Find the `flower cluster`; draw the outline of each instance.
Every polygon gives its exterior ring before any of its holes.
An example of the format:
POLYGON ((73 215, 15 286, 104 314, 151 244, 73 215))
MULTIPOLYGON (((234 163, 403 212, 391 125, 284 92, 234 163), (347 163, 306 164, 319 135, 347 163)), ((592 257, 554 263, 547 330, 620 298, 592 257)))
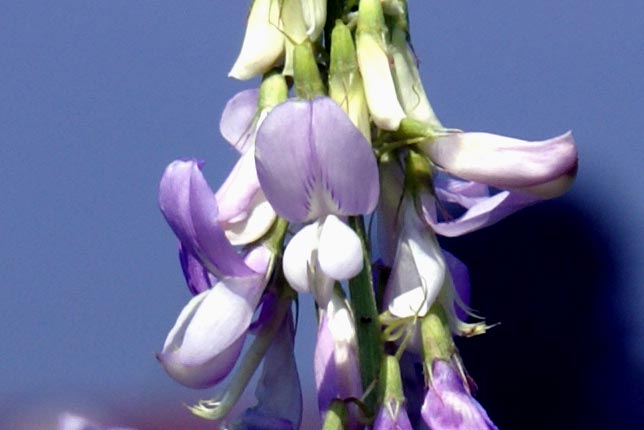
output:
POLYGON ((565 193, 577 171, 577 151, 571 133, 538 142, 445 128, 434 113, 423 88, 409 34, 406 0, 253 0, 243 44, 229 76, 243 80, 261 76, 260 88, 240 92, 227 103, 221 118, 221 134, 239 153, 239 160, 221 187, 214 193, 202 174, 203 162, 191 159, 173 161, 164 171, 159 188, 159 206, 179 241, 179 257, 188 287, 193 294, 168 335, 158 359, 171 378, 188 387, 207 388, 228 380, 218 396, 191 407, 192 412, 207 419, 224 419, 229 429, 299 429, 301 421, 302 395, 293 351, 295 328, 292 305, 298 294, 313 294, 318 321, 314 363, 319 413, 325 429, 375 429, 487 430, 497 428, 474 397, 474 387, 452 338, 484 333, 489 327, 468 308, 470 282, 465 265, 441 247, 437 236, 459 236, 487 226, 524 207, 565 193), (261 363, 263 367, 256 390, 257 405, 237 417, 227 416, 261 363), (378 249, 371 248, 372 237, 363 220, 375 213, 378 249))

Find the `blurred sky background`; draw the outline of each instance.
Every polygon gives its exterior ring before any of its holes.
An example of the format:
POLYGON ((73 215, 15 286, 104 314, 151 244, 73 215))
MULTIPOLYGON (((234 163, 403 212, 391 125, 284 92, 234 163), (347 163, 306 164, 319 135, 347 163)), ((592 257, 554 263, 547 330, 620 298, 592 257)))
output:
MULTIPOLYGON (((183 405, 212 395, 216 390, 196 391, 181 388, 167 377, 154 358, 189 295, 177 261, 175 239, 156 206, 158 180, 167 163, 178 157, 197 157, 207 160, 204 171, 213 188, 218 188, 237 156, 218 134, 219 116, 228 98, 258 81, 236 82, 226 77, 243 37, 246 1, 58 0, 51 2, 23 0, 0 3, 0 429, 52 429, 57 412, 68 409, 106 422, 148 429, 208 428, 209 423, 191 418, 183 405)), ((467 237, 442 242, 471 267, 474 307, 498 326, 485 336, 460 343, 467 367, 480 386, 479 398, 501 429, 644 429, 644 234, 644 179, 644 3, 640 0, 541 0, 527 3, 513 0, 410 0, 412 37, 429 97, 445 126, 540 140, 572 129, 579 145, 580 166, 577 182, 566 197, 527 210, 498 225, 467 237)), ((298 353, 306 393, 312 399, 312 311, 309 299, 303 301, 298 353)))

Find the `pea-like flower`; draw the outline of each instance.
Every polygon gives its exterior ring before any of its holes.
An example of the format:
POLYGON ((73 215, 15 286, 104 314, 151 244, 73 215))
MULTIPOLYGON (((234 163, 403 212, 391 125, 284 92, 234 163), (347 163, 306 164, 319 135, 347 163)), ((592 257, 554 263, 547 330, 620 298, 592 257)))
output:
POLYGON ((454 368, 444 360, 434 360, 431 375, 431 384, 426 394, 421 411, 424 422, 433 430, 498 430, 492 422, 483 408, 472 396, 468 391, 462 379, 454 368))
POLYGON ((325 307, 331 295, 334 280, 347 280, 359 273, 363 266, 362 246, 357 234, 344 222, 347 216, 371 213, 377 204, 379 189, 377 165, 370 144, 338 105, 328 97, 320 97, 312 100, 289 100, 275 107, 263 122, 257 133, 255 154, 258 177, 264 193, 277 214, 294 223, 308 223, 290 240, 284 253, 283 264, 285 276, 293 288, 300 292, 312 292, 320 306, 325 307))
POLYGON ((170 375, 179 382, 190 387, 200 388, 214 385, 229 373, 240 353, 247 330, 265 287, 272 257, 266 247, 258 246, 243 256, 228 240, 218 219, 219 212, 216 198, 200 171, 200 163, 194 160, 184 161, 179 160, 170 164, 161 179, 159 197, 160 209, 181 243, 181 258, 188 283, 196 295, 181 312, 175 325, 170 332, 158 359, 170 375))
POLYGON ((571 186, 577 171, 577 152, 573 135, 569 132, 547 140, 532 142, 486 133, 450 133, 424 143, 421 149, 440 170, 434 177, 435 193, 426 192, 420 195, 425 219, 439 235, 458 236, 488 226, 521 209, 544 199, 556 197, 564 193, 571 186), (463 212, 452 218, 444 209, 447 205, 457 205, 463 207, 463 212))

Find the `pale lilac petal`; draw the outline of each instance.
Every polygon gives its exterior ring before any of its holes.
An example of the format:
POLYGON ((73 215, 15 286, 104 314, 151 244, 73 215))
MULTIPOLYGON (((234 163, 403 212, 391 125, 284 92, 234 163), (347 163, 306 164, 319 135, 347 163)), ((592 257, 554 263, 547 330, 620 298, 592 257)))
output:
POLYGON ((333 215, 328 215, 322 225, 319 242, 318 256, 318 260, 320 267, 325 274, 336 280, 347 280, 357 275, 363 269, 363 260, 362 245, 360 240, 356 233, 343 221, 333 215))
POLYGON ((352 315, 342 298, 334 294, 328 304, 327 308, 321 311, 321 315, 314 356, 314 364, 319 410, 323 419, 333 399, 360 398, 362 394, 359 363, 357 348, 357 339, 352 315))
POLYGON ((470 205, 468 209, 458 217, 448 220, 438 220, 438 213, 439 208, 435 197, 428 193, 422 194, 420 198, 423 216, 425 220, 437 234, 448 237, 460 236, 489 226, 516 212, 541 200, 535 196, 519 192, 503 191, 495 195, 484 198, 473 199, 462 196, 459 203, 470 205))
POLYGON ((426 395, 421 411, 424 421, 431 429, 442 430, 498 430, 492 422, 483 408, 466 390, 462 380, 453 368, 447 363, 441 360, 434 360, 431 385, 426 395))
POLYGON ((206 269, 194 255, 184 250, 183 246, 180 245, 179 250, 179 257, 183 273, 190 291, 195 295, 207 290, 211 288, 211 280, 208 272, 206 269))
POLYGON ((222 114, 220 122, 220 131, 223 137, 236 149, 241 153, 246 153, 253 144, 254 131, 254 121, 258 105, 259 89, 248 89, 238 93, 229 100, 226 105, 222 114))
POLYGON ((218 221, 218 207, 214 194, 208 185, 200 170, 198 162, 194 160, 185 161, 177 160, 170 164, 166 169, 161 179, 159 193, 159 205, 164 216, 187 252, 193 253, 209 271, 217 275, 232 276, 247 276, 254 273, 245 265, 243 259, 227 239, 218 221))
POLYGON ((384 304, 392 314, 402 318, 416 315, 424 316, 438 295, 444 283, 446 266, 439 245, 433 233, 420 219, 411 200, 407 198, 403 203, 403 217, 400 236, 393 268, 384 293, 384 304))
POLYGON ((193 298, 183 310, 169 334, 158 358, 166 370, 174 379, 183 384, 195 388, 202 388, 216 384, 227 375, 234 365, 242 348, 245 336, 264 288, 264 279, 262 274, 244 278, 228 278, 219 282, 211 289, 201 293, 193 298))
POLYGON ((218 219, 221 221, 234 221, 238 218, 245 218, 248 214, 250 203, 256 194, 261 190, 255 167, 255 161, 253 152, 251 151, 241 156, 224 182, 215 194, 219 213, 218 219))
MULTIPOLYGON (((559 178, 568 176, 577 170, 577 152, 573 135, 569 132, 560 136, 542 141, 532 142, 486 133, 454 133, 439 137, 424 144, 423 149, 435 163, 450 174, 469 180, 494 186, 502 189, 525 188, 551 182, 559 178)), ((566 188, 556 190, 560 195, 566 188)))
POLYGON ((257 133, 255 156, 259 181, 267 198, 277 213, 292 222, 303 222, 312 220, 331 213, 338 215, 357 215, 372 212, 377 203, 379 188, 376 161, 369 143, 337 104, 326 96, 310 101, 289 100, 275 107, 263 122, 257 133))
POLYGON ((292 288, 301 293, 306 293, 311 291, 311 274, 313 269, 311 260, 313 252, 318 247, 319 235, 319 226, 316 222, 303 227, 288 243, 284 252, 283 261, 283 270, 286 278, 292 288))
POLYGON ((316 99, 312 102, 313 110, 311 121, 313 125, 313 139, 321 169, 321 181, 337 208, 336 215, 357 215, 371 213, 377 205, 379 194, 379 184, 377 163, 370 144, 353 124, 341 108, 331 99, 326 97, 316 99))
POLYGON ((257 241, 269 231, 276 219, 277 215, 268 201, 260 190, 249 204, 249 212, 244 219, 226 222, 222 222, 222 227, 225 228, 225 233, 232 245, 245 245, 257 241))
POLYGON ((255 407, 248 409, 233 425, 230 429, 239 430, 294 430, 299 429, 302 415, 302 393, 294 353, 294 338, 295 332, 290 312, 284 320, 264 358, 263 369, 255 393, 258 403, 255 407))
POLYGON ((256 241, 267 232, 275 220, 276 214, 266 199, 260 187, 256 172, 254 154, 252 150, 241 156, 226 180, 216 193, 216 197, 219 209, 219 222, 232 245, 244 245, 256 241))

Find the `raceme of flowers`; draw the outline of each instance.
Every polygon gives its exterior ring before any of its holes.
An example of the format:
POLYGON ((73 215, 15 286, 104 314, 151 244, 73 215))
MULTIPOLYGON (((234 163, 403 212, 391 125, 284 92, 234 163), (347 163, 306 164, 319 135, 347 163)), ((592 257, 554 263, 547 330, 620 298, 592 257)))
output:
POLYGON ((242 80, 261 78, 261 83, 232 97, 223 111, 220 126, 222 136, 239 154, 238 161, 220 188, 213 190, 203 175, 216 166, 191 158, 171 162, 160 179, 159 200, 160 210, 178 239, 179 259, 192 299, 183 307, 157 358, 165 370, 175 381, 192 388, 218 387, 216 395, 189 408, 205 419, 219 420, 226 429, 300 429, 302 413, 302 391, 293 350, 296 330, 294 304, 299 294, 312 294, 315 307, 318 323, 313 361, 320 420, 323 429, 377 429, 487 430, 497 428, 474 395, 474 386, 452 337, 483 334, 489 327, 468 308, 470 285, 466 266, 440 246, 439 236, 459 236, 491 225, 526 206, 564 194, 577 172, 577 152, 571 132, 540 141, 528 141, 481 132, 467 132, 444 127, 434 113, 423 88, 410 39, 406 0, 327 1, 323 0, 253 0, 242 45, 229 76, 242 80), (257 404, 236 417, 229 414, 263 362, 255 392, 257 404), (422 367, 422 375, 407 376, 422 367))

